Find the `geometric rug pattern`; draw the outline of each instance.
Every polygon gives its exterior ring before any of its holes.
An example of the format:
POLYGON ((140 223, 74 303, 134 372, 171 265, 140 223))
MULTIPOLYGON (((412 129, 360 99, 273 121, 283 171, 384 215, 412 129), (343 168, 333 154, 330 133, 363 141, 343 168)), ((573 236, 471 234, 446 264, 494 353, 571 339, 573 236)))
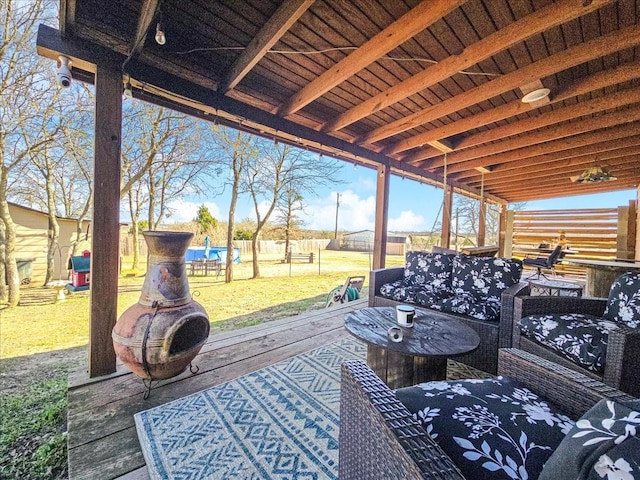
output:
POLYGON ((345 340, 307 352, 209 389, 139 413, 135 415, 136 428, 151 479, 267 479, 288 480, 337 479, 340 378, 340 364, 346 360, 366 359, 366 345, 351 339, 345 340))

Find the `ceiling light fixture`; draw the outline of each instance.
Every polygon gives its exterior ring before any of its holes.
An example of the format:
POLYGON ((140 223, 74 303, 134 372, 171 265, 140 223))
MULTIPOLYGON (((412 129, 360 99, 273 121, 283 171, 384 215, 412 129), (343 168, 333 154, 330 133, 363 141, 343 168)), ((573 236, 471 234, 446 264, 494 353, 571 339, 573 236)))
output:
POLYGON ((586 169, 578 176, 571 177, 571 181, 575 183, 597 183, 613 181, 618 179, 609 173, 607 169, 604 169, 598 166, 594 167, 590 167, 586 169))
POLYGON ((521 101, 524 103, 533 103, 544 99, 550 95, 550 89, 546 88, 539 88, 529 92, 522 97, 521 101))
POLYGON ((160 45, 164 45, 166 42, 166 37, 160 21, 159 21, 156 26, 156 30, 155 39, 156 43, 160 45))

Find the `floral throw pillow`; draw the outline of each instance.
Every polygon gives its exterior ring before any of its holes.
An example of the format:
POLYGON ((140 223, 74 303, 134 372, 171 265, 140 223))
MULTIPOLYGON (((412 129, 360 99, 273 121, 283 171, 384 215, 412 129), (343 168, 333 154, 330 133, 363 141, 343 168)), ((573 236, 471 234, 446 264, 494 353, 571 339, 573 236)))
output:
POLYGON ((640 328, 640 273, 625 273, 616 279, 611 288, 605 312, 603 317, 612 321, 625 324, 632 328, 640 328))
POLYGON ((574 423, 556 408, 510 379, 500 377, 480 380, 446 381, 429 382, 396 390, 396 396, 407 408, 460 469, 466 478, 476 480, 510 479, 531 480, 537 478, 545 461, 550 457, 574 423))
POLYGON ((499 303, 503 291, 519 282, 522 270, 522 263, 519 259, 492 258, 462 255, 457 255, 454 259, 452 273, 452 287, 455 295, 466 293, 473 295, 477 301, 492 300, 499 303))
POLYGON ((623 404, 603 399, 582 416, 546 463, 540 475, 539 480, 575 479, 580 480, 632 480, 640 478, 640 413, 640 405, 631 403, 623 404))
POLYGON ((420 251, 409 251, 406 256, 406 261, 404 273, 404 279, 410 285, 428 285, 436 292, 451 290, 451 278, 452 262, 455 255, 431 253, 420 251))

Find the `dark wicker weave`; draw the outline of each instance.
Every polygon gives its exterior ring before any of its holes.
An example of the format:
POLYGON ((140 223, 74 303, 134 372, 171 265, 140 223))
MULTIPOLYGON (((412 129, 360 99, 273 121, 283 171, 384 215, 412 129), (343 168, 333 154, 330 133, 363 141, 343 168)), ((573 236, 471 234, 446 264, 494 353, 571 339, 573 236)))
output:
POLYGON ((578 365, 532 339, 521 335, 517 324, 520 319, 530 315, 539 314, 562 313, 578 313, 602 316, 606 307, 607 299, 600 298, 536 296, 523 296, 515 299, 513 319, 511 323, 513 330, 513 346, 535 354, 556 363, 581 372, 585 374, 632 395, 640 397, 640 330, 630 328, 622 325, 609 334, 605 367, 603 375, 599 376, 582 368, 578 365))
MULTIPOLYGON (((339 479, 346 480, 389 479, 464 479, 452 460, 441 450, 383 382, 362 361, 353 361, 342 364, 339 446, 339 479)), ((630 396, 572 370, 551 363, 526 352, 515 349, 500 349, 499 374, 516 380, 540 396, 555 403, 575 420, 602 398, 621 400, 631 400, 630 396)))
MULTIPOLYGON (((455 360, 492 374, 496 374, 498 359, 498 348, 510 347, 512 342, 514 297, 524 295, 528 295, 530 290, 527 283, 522 282, 509 288, 502 294, 501 305, 501 317, 499 322, 482 320, 459 314, 439 312, 462 321, 476 331, 480 337, 480 346, 471 353, 455 357, 455 360)), ((383 284, 393 282, 402 279, 404 274, 404 267, 387 268, 370 271, 369 294, 369 307, 391 306, 399 305, 399 302, 380 296, 380 288, 383 284)))

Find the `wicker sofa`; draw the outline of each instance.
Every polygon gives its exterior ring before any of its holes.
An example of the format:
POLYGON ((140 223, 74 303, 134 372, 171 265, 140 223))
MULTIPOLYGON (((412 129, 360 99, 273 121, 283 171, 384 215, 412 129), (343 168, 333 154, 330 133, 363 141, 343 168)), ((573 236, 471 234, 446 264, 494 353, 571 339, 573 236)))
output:
POLYGON ((408 252, 405 266, 380 269, 370 271, 369 292, 369 307, 394 306, 405 302, 426 310, 433 309, 462 321, 476 331, 480 338, 480 346, 471 353, 456 357, 456 360, 492 374, 497 372, 498 347, 511 347, 514 297, 521 295, 528 295, 530 291, 527 283, 519 282, 522 266, 520 260, 472 256, 435 252, 408 252), (483 297, 482 293, 474 295, 468 294, 481 284, 489 294, 483 297), (503 275, 502 268, 511 270, 503 275))
MULTIPOLYGON (((393 479, 449 479, 480 478, 476 475, 464 477, 456 463, 439 446, 391 390, 362 361, 353 361, 342 364, 342 374, 340 410, 339 455, 339 479, 344 480, 393 479)), ((552 363, 527 352, 516 349, 500 349, 499 374, 514 380, 544 400, 554 404, 567 416, 575 420, 583 415, 602 399, 610 399, 619 402, 634 401, 633 397, 574 371, 552 363)), ((560 452, 561 445, 556 448, 561 461, 577 456, 572 453, 560 452)), ((483 468, 481 459, 476 462, 478 469, 483 468)), ((640 461, 634 456, 633 462, 640 461)))
POLYGON ((620 276, 613 284, 608 298, 589 298, 545 296, 523 296, 515 299, 512 325, 513 331, 512 346, 528 351, 554 362, 576 370, 632 395, 640 397, 640 383, 639 379, 640 365, 640 273, 629 272, 620 276))

